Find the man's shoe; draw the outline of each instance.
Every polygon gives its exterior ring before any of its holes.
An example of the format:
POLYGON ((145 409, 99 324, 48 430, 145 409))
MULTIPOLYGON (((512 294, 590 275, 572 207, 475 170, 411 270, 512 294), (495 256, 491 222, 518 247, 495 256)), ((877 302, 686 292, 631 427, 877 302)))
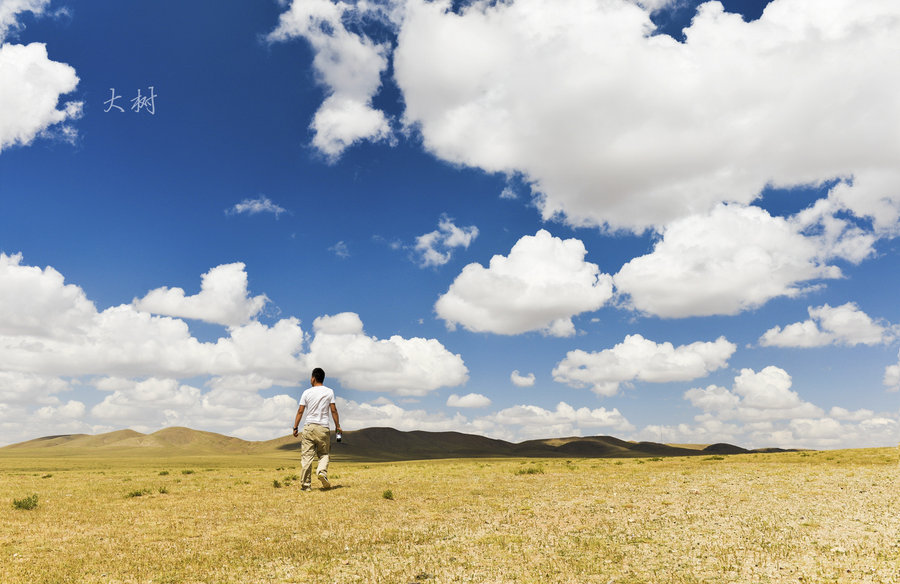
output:
POLYGON ((309 485, 305 485, 301 487, 301 491, 311 491, 311 486, 309 485))
POLYGON ((323 487, 323 488, 328 489, 332 486, 331 485, 329 481, 325 472, 319 472, 321 473, 317 473, 317 476, 323 487))

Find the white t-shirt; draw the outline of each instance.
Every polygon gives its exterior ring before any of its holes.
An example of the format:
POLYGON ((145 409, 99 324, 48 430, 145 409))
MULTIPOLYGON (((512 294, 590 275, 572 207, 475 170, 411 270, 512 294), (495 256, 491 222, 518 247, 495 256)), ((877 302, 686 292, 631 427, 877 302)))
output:
POLYGON ((300 405, 304 405, 305 423, 312 423, 328 427, 330 418, 330 406, 334 401, 334 394, 333 390, 323 385, 311 387, 304 391, 300 399, 300 405))

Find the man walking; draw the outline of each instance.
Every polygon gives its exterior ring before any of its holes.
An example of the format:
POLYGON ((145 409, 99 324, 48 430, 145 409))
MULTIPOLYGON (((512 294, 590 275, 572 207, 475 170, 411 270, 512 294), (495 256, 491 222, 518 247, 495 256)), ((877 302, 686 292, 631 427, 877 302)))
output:
POLYGON ((307 491, 311 489, 311 469, 313 460, 317 455, 319 459, 316 474, 323 487, 327 489, 331 487, 327 474, 330 447, 329 412, 334 421, 336 432, 341 432, 338 414, 334 400, 334 391, 324 385, 325 374, 322 368, 314 368, 311 377, 311 387, 304 391, 300 398, 299 407, 294 421, 293 436, 297 438, 300 420, 306 412, 306 421, 302 431, 301 454, 302 475, 301 480, 302 490, 307 491))

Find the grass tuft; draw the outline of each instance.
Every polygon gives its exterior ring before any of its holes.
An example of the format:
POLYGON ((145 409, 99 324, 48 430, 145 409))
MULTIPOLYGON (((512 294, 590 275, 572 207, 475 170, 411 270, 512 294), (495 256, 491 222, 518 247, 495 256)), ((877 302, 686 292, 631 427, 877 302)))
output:
POLYGON ((36 508, 38 504, 38 494, 32 494, 32 495, 25 497, 21 499, 13 499, 13 507, 17 509, 30 510, 36 508))
POLYGON ((385 490, 382 494, 382 497, 387 500, 394 500, 394 495, 392 491, 393 490, 387 489, 389 490, 385 490))
POLYGON ((544 474, 543 468, 539 467, 531 467, 527 468, 517 469, 515 472, 516 475, 525 475, 544 474))
POLYGON ((126 494, 126 498, 131 498, 140 497, 144 495, 148 495, 152 493, 152 490, 145 488, 146 489, 134 490, 126 494))

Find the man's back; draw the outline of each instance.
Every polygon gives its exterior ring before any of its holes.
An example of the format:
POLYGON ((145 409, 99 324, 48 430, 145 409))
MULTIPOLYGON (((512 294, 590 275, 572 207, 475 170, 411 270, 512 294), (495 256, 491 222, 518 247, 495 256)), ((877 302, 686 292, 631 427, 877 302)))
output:
POLYGON ((302 393, 300 400, 300 405, 305 406, 306 419, 306 423, 312 423, 324 426, 329 426, 330 416, 330 406, 334 401, 334 391, 325 385, 318 385, 309 388, 302 393))

